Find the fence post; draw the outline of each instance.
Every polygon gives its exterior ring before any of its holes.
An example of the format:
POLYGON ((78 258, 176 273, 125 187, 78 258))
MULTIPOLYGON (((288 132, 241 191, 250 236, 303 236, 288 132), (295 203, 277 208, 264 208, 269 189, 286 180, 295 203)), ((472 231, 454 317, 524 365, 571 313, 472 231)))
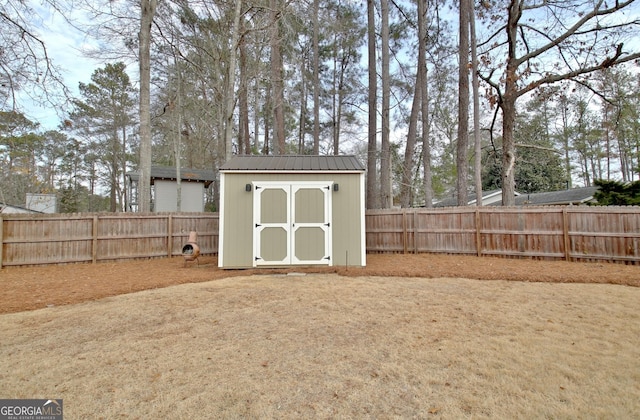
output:
POLYGON ((475 213, 476 236, 476 240, 477 256, 480 257, 482 256, 481 239, 481 228, 480 211, 479 206, 476 206, 475 213))
POLYGON ((403 236, 403 253, 407 255, 407 247, 408 249, 407 240, 407 228, 406 213, 406 209, 402 209, 402 216, 403 236))
POLYGON ((98 216, 94 214, 93 218, 92 233, 93 238, 92 239, 92 263, 96 263, 97 259, 98 231, 98 216))
POLYGON ((417 220, 417 212, 414 208, 413 213, 413 238, 414 254, 418 254, 418 230, 417 225, 418 227, 417 220))
POLYGON ((172 214, 168 214, 167 229, 167 253, 169 258, 173 257, 172 256, 172 243, 173 237, 172 233, 173 225, 173 221, 172 214))
POLYGON ((562 211, 562 219, 564 247, 565 261, 571 261, 570 243, 568 223, 568 213, 566 205, 562 211))
POLYGON ((1 215, 0 217, 0 269, 2 269, 3 257, 4 244, 3 225, 3 219, 1 215))

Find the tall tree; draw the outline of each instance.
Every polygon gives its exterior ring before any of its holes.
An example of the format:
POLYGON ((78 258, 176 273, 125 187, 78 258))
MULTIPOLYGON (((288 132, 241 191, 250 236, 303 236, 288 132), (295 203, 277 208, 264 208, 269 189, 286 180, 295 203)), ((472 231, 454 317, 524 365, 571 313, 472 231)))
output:
POLYGON ((95 70, 91 77, 92 82, 88 84, 80 83, 79 88, 82 99, 74 101, 75 110, 70 116, 70 120, 74 122, 74 128, 99 151, 98 157, 105 172, 110 193, 110 205, 111 211, 120 211, 124 209, 126 204, 125 182, 124 178, 129 161, 130 131, 134 122, 135 94, 123 62, 114 64, 108 64, 103 68, 95 70))
POLYGON ((598 90, 600 97, 601 114, 603 118, 602 126, 605 140, 609 152, 606 157, 607 179, 611 179, 614 156, 618 158, 619 173, 624 183, 634 179, 634 172, 638 164, 638 133, 640 121, 638 117, 639 110, 637 106, 638 91, 633 87, 637 86, 637 82, 629 71, 614 69, 607 69, 595 74, 598 81, 598 90))
POLYGON ((480 103, 477 49, 477 39, 475 19, 475 9, 472 1, 468 1, 470 30, 471 58, 472 82, 473 110, 474 157, 474 173, 476 200, 476 206, 483 206, 482 175, 482 148, 480 132, 480 103))
MULTIPOLYGON (((313 72, 313 154, 319 154, 320 134, 320 58, 320 31, 319 0, 313 0, 313 23, 312 46, 313 62, 312 66, 313 72)), ((338 153, 334 150, 336 154, 338 153)))
POLYGON ((377 165, 378 156, 377 147, 377 68, 376 51, 376 45, 375 4, 374 0, 367 0, 367 14, 368 18, 367 29, 368 57, 368 125, 367 158, 367 183, 366 204, 367 208, 377 208, 379 204, 379 191, 377 181, 377 174, 378 170, 377 165))
POLYGON ((39 189, 40 183, 37 177, 37 159, 40 152, 43 140, 41 135, 37 132, 39 125, 30 120, 21 113, 16 111, 4 112, 0 111, 0 199, 5 203, 24 205, 27 192, 33 192, 39 189))
MULTIPOLYGON (((422 79, 424 76, 418 65, 415 86, 411 109, 409 124, 405 149, 400 190, 400 201, 401 207, 411 207, 412 202, 414 159, 415 149, 417 140, 418 116, 419 118, 422 102, 423 85, 427 83, 422 79)), ((420 56, 417 61, 420 62, 420 56)))
POLYGON ((232 156, 233 121, 235 102, 236 102, 235 91, 237 52, 240 40, 240 20, 242 13, 242 0, 236 0, 235 7, 229 51, 229 62, 227 83, 227 87, 225 91, 225 124, 224 128, 225 138, 225 149, 224 160, 228 161, 232 156))
POLYGON ((364 88, 361 83, 363 72, 360 62, 361 55, 360 50, 362 45, 365 41, 366 28, 360 20, 360 12, 355 4, 338 0, 333 2, 330 9, 333 12, 330 19, 335 22, 329 26, 332 34, 330 43, 325 47, 330 51, 329 78, 330 91, 324 93, 331 98, 330 104, 332 147, 334 156, 340 154, 341 144, 341 137, 346 133, 353 133, 360 130, 360 98, 364 96, 364 88))
POLYGON ((423 188, 424 196, 424 206, 428 208, 432 208, 433 198, 431 160, 431 145, 429 139, 429 127, 430 123, 429 114, 429 101, 428 78, 428 73, 426 52, 427 46, 427 30, 428 26, 427 13, 427 0, 418 0, 417 4, 418 20, 418 45, 419 51, 425 50, 425 53, 421 60, 419 55, 417 64, 419 73, 423 82, 421 86, 421 99, 420 103, 422 129, 421 133, 422 143, 423 188))
POLYGON ((388 0, 380 0, 381 8, 381 86, 382 90, 381 121, 382 128, 381 137, 380 178, 380 208, 391 208, 393 201, 391 178, 391 161, 390 122, 390 101, 391 89, 390 66, 390 50, 389 8, 389 4, 388 0))
POLYGON ((459 59, 458 86, 458 126, 456 163, 457 169, 457 181, 456 185, 457 199, 458 206, 465 206, 468 202, 468 156, 469 134, 469 34, 471 2, 468 0, 460 0, 459 23, 459 46, 458 55, 459 59))
POLYGON ((601 123, 592 107, 590 98, 578 94, 570 99, 569 106, 570 111, 573 117, 573 122, 569 129, 569 134, 571 141, 571 147, 577 154, 580 167, 580 175, 585 186, 591 186, 595 179, 603 178, 603 173, 600 162, 601 157, 605 155, 605 151, 602 148, 601 142, 602 136, 600 127, 601 123))
POLYGON ((150 111, 151 95, 150 85, 151 67, 151 58, 150 54, 151 46, 151 28, 157 6, 157 0, 140 0, 140 9, 139 54, 140 89, 139 100, 139 119, 140 127, 139 134, 140 138, 139 169, 140 174, 137 200, 139 204, 139 211, 143 212, 147 212, 151 210, 151 199, 150 176, 152 156, 151 141, 151 115, 150 111))
POLYGON ((571 148, 570 147, 571 138, 570 129, 570 116, 568 104, 568 97, 564 94, 560 94, 555 105, 559 121, 556 122, 555 138, 558 146, 562 151, 563 155, 563 163, 565 172, 567 176, 566 184, 568 189, 573 188, 572 173, 571 148))
POLYGON ((634 0, 616 1, 612 3, 601 0, 585 2, 581 0, 552 0, 531 3, 525 0, 509 0, 505 14, 487 1, 482 4, 488 9, 484 19, 494 25, 498 24, 498 29, 486 39, 484 62, 492 66, 489 74, 482 78, 494 88, 496 95, 493 100, 502 110, 502 177, 503 205, 515 205, 515 177, 516 151, 514 134, 518 99, 541 86, 579 77, 593 72, 637 59, 640 55, 632 45, 625 46, 624 41, 637 29, 639 22, 625 17, 623 13, 633 4, 634 0), (494 67, 492 63, 507 63, 501 68, 494 67), (502 48, 503 44, 507 49, 506 53, 502 48))
POLYGON ((65 155, 66 150, 72 146, 66 134, 56 130, 47 130, 42 136, 42 149, 40 150, 41 170, 40 177, 49 192, 53 192, 62 179, 62 175, 59 170, 58 166, 60 165, 62 160, 65 155))
MULTIPOLYGON (((428 106, 424 109, 423 105, 428 103, 428 97, 422 97, 427 95, 425 89, 428 83, 426 77, 426 0, 418 0, 417 8, 418 42, 418 51, 416 67, 416 74, 414 94, 412 104, 405 150, 401 186, 400 203, 402 207, 408 207, 412 206, 413 190, 414 154, 417 142, 418 120, 421 113, 428 112, 428 106)), ((423 153, 430 153, 430 148, 428 147, 423 153)), ((422 146, 429 145, 428 140, 422 146)), ((425 164, 425 174, 427 167, 425 164)), ((430 167, 430 158, 428 161, 430 167)), ((425 136, 424 130, 422 135, 425 136)))
POLYGON ((286 154, 284 94, 284 68, 281 43, 280 19, 283 13, 280 9, 281 3, 277 0, 270 0, 271 17, 270 38, 270 46, 271 50, 270 54, 272 97, 273 115, 273 127, 274 139, 276 147, 276 154, 286 154))

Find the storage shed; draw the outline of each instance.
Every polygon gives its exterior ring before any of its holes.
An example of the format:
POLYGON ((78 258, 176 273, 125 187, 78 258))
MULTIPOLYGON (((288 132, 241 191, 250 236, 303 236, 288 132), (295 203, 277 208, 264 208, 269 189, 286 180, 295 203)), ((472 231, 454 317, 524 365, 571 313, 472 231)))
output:
MULTIPOLYGON (((203 212, 205 208, 205 191, 215 180, 215 171, 189 168, 182 168, 180 172, 181 176, 181 212, 203 212)), ((178 193, 176 167, 151 166, 150 182, 152 189, 153 212, 177 212, 177 201, 178 193)), ((140 173, 136 171, 127 173, 129 192, 130 202, 127 211, 137 211, 138 205, 137 198, 140 173)))
POLYGON ((365 168, 354 156, 284 156, 236 156, 220 167, 220 220, 218 265, 222 268, 276 267, 297 265, 366 266, 365 227, 365 168))

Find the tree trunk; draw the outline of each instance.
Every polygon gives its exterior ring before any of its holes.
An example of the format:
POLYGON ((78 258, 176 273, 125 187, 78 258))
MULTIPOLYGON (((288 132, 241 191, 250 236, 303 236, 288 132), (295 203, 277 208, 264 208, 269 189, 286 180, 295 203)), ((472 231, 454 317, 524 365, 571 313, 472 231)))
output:
MULTIPOLYGON (((300 106, 298 122, 298 154, 304 154, 304 149, 305 137, 306 133, 307 109, 308 102, 307 95, 307 85, 306 78, 302 77, 300 84, 300 106)), ((302 56, 300 60, 300 74, 304 76, 306 69, 306 57, 302 56)), ((304 55, 304 51, 301 51, 301 55, 304 55)))
POLYGON ((476 206, 483 206, 482 176, 482 151, 480 131, 480 115, 479 92, 479 79, 478 70, 477 47, 475 20, 475 10, 472 2, 468 2, 469 10, 470 33, 471 47, 472 79, 473 105, 473 122, 474 144, 474 172, 476 199, 476 206))
POLYGON ((391 208, 393 199, 391 191, 391 160, 390 137, 390 77, 389 24, 389 9, 388 0, 381 0, 381 73, 382 95, 382 122, 381 145, 380 184, 380 208, 391 208))
MULTIPOLYGON (((412 104, 403 168, 400 202, 402 207, 411 207, 413 204, 413 163, 415 152, 415 147, 417 140, 417 134, 418 118, 421 112, 424 114, 428 112, 428 106, 425 106, 427 98, 422 97, 427 94, 426 65, 426 0, 418 0, 418 53, 414 96, 412 104)), ((423 161, 425 161, 425 153, 430 154, 430 148, 427 141, 423 139, 423 161), (428 148, 424 150, 425 142, 428 148)), ((423 115, 423 125, 425 120, 425 115, 423 115)), ((430 172, 430 155, 429 157, 429 170, 430 172)), ((428 115, 426 119, 428 125, 428 115)), ((423 136, 425 131, 423 126, 423 136)), ((429 178, 429 186, 431 181, 429 178)))
POLYGON ((182 212, 182 187, 181 164, 182 116, 182 80, 181 67, 177 55, 174 55, 174 62, 177 74, 177 84, 176 107, 175 109, 176 113, 176 121, 174 143, 176 178, 176 212, 182 212))
POLYGON ((240 18, 242 10, 242 0, 236 0, 236 5, 232 30, 232 37, 229 52, 229 63, 227 84, 225 98, 225 116, 224 127, 225 149, 224 160, 225 162, 231 159, 232 155, 233 116, 235 104, 235 89, 237 52, 240 36, 240 18))
POLYGON ((122 194, 122 200, 121 211, 127 211, 129 203, 129 199, 126 186, 127 160, 127 152, 126 143, 127 137, 126 130, 127 126, 123 125, 120 130, 121 130, 122 141, 121 146, 121 159, 122 175, 121 182, 123 187, 122 194))
POLYGON ((238 93, 239 99, 239 139, 240 145, 239 150, 246 155, 251 154, 251 144, 249 126, 249 115, 247 70, 246 55, 246 44, 242 38, 239 44, 239 60, 240 84, 238 93))
POLYGON ((431 146, 429 138, 429 126, 430 122, 429 117, 428 75, 426 58, 427 20, 427 0, 418 0, 418 16, 419 46, 420 50, 425 52, 421 60, 419 54, 418 59, 418 70, 422 75, 421 94, 422 150, 422 161, 424 174, 423 185, 425 200, 424 206, 430 209, 433 205, 432 173, 431 166, 431 146))
MULTIPOLYGON (((411 207, 412 203, 413 179, 413 162, 415 151, 418 119, 422 102, 421 100, 422 86, 425 82, 422 78, 422 73, 419 65, 416 72, 415 87, 410 116, 404 159, 402 175, 400 203, 403 208, 411 207)), ((418 62, 422 62, 423 58, 419 56, 425 54, 419 49, 418 56, 418 62)))
POLYGON ((273 130, 276 155, 286 154, 284 113, 284 94, 283 65, 281 49, 279 25, 280 13, 278 0, 270 0, 271 14, 271 32, 270 36, 271 56, 270 62, 271 68, 271 76, 273 99, 272 105, 273 109, 274 123, 273 130))
POLYGON ((456 186, 457 194, 457 204, 465 207, 468 203, 467 183, 468 173, 468 159, 469 125, 468 116, 469 106, 469 78, 468 74, 469 52, 469 0, 460 0, 459 44, 459 72, 458 113, 457 157, 456 159, 457 171, 457 182, 456 186))
POLYGON ((519 2, 518 0, 512 0, 508 10, 509 14, 507 25, 508 54, 506 72, 505 91, 500 104, 503 116, 503 147, 501 176, 502 182, 502 202, 503 206, 515 206, 515 168, 516 154, 514 140, 514 131, 516 115, 516 101, 518 96, 517 75, 516 73, 518 65, 516 56, 517 26, 521 13, 519 2))
POLYGON ((334 111, 333 144, 333 151, 334 155, 340 155, 340 139, 341 127, 342 113, 344 98, 344 88, 345 66, 341 64, 339 73, 338 78, 337 92, 333 95, 335 99, 337 93, 337 110, 334 111))
POLYGON ((313 116, 314 120, 313 131, 313 153, 318 156, 319 153, 320 131, 320 89, 319 68, 320 64, 319 51, 319 0, 314 0, 313 3, 313 82, 313 116))
POLYGON ((368 24, 368 125, 367 173, 366 207, 372 209, 378 207, 377 163, 377 79, 375 15, 375 11, 374 0, 367 0, 368 24))
POLYGON ((139 211, 143 212, 147 212, 151 210, 150 201, 151 197, 150 186, 151 154, 151 129, 150 106, 150 45, 151 27, 157 4, 157 0, 141 0, 141 12, 139 42, 140 100, 139 110, 140 128, 140 160, 139 167, 140 175, 138 189, 138 195, 139 211))
MULTIPOLYGON (((253 114, 254 118, 253 123, 253 140, 254 148, 259 154, 264 148, 264 144, 262 148, 260 146, 259 137, 261 121, 260 116, 260 112, 261 106, 264 110, 265 104, 261 103, 260 86, 260 82, 256 77, 254 80, 253 93, 253 110, 254 110, 253 114)), ((266 130, 265 133, 265 137, 264 141, 266 141, 266 130)))
POLYGON ((332 87, 332 92, 331 97, 332 101, 332 105, 331 109, 332 115, 331 119, 332 123, 332 132, 333 154, 338 156, 338 135, 337 126, 339 97, 338 76, 338 48, 336 44, 334 39, 333 51, 332 52, 333 56, 332 87))
POLYGON ((564 166, 567 178, 567 189, 572 189, 571 164, 571 157, 570 155, 571 151, 570 147, 569 126, 568 107, 565 103, 565 97, 563 96, 560 103, 560 111, 562 118, 562 127, 561 140, 563 148, 564 166))

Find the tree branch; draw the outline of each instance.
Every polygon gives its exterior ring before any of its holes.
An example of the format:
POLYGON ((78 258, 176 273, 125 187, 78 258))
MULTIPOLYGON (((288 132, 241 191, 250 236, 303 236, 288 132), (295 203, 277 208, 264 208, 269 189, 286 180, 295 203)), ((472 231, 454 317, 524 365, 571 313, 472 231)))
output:
POLYGON ((587 22, 596 17, 612 14, 633 3, 636 0, 627 0, 622 2, 616 1, 613 7, 600 10, 600 8, 604 0, 598 0, 592 12, 586 14, 562 34, 545 45, 523 56, 516 60, 516 64, 519 65, 524 62, 538 56, 561 43, 571 36, 575 35, 587 22))
POLYGON ((623 44, 619 44, 616 53, 613 57, 606 58, 603 62, 597 65, 579 69, 562 74, 549 75, 529 84, 517 92, 517 96, 519 97, 533 90, 542 85, 555 83, 564 80, 569 80, 581 75, 604 69, 640 58, 640 53, 631 54, 625 57, 621 58, 622 53, 621 49, 623 44))

